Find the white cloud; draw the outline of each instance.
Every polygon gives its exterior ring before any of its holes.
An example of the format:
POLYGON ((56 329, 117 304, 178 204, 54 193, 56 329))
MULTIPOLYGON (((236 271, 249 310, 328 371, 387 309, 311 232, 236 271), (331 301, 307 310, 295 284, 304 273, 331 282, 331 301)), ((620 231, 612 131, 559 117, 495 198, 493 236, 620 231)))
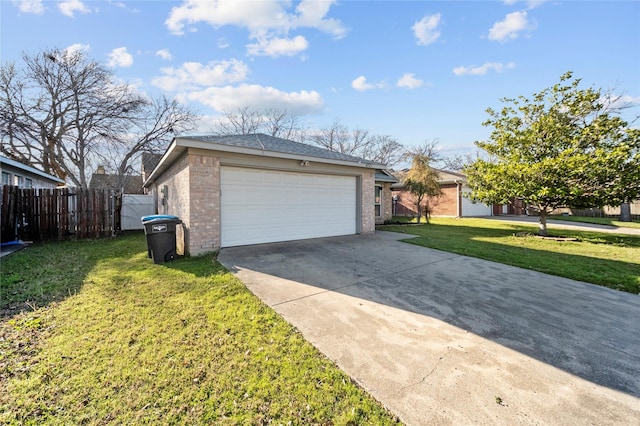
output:
POLYGON ((416 78, 414 73, 405 73, 397 82, 397 86, 399 87, 412 89, 421 87, 424 83, 423 80, 416 78))
POLYGON ((368 83, 365 76, 360 76, 352 81, 351 86, 354 89, 358 91, 364 91, 376 88, 381 89, 386 87, 386 83, 384 81, 380 81, 372 84, 368 83))
POLYGON ((424 16, 421 20, 417 22, 411 27, 419 45, 428 45, 435 42, 440 37, 441 33, 438 28, 440 24, 441 14, 437 14, 424 16))
POLYGON ((249 73, 249 69, 245 63, 239 60, 234 59, 222 61, 215 61, 205 65, 195 62, 184 62, 180 68, 164 68, 161 70, 164 75, 156 78, 152 80, 152 84, 166 91, 190 90, 199 87, 220 85, 244 81, 249 73))
POLYGON ((220 0, 216 1, 185 0, 180 6, 172 8, 165 24, 171 33, 178 35, 184 34, 186 26, 191 26, 201 22, 216 27, 232 25, 247 29, 249 40, 257 40, 257 44, 248 44, 249 53, 257 55, 268 55, 270 51, 275 55, 291 55, 301 51, 309 47, 305 39, 300 36, 290 38, 289 33, 293 30, 300 28, 314 28, 332 35, 337 38, 343 37, 347 31, 339 20, 326 17, 334 1, 326 1, 304 0, 297 5, 294 12, 287 10, 292 6, 292 2, 285 2, 276 0, 254 1, 220 0))
POLYGON ((133 63, 133 58, 131 54, 127 52, 127 47, 121 47, 119 48, 113 49, 109 55, 109 60, 107 63, 108 66, 113 68, 120 67, 130 67, 133 63))
POLYGON ((20 12, 25 13, 40 14, 44 13, 45 9, 44 4, 43 6, 42 0, 13 0, 13 3, 19 8, 20 12))
POLYGON ((351 84, 352 88, 359 91, 365 91, 371 89, 373 89, 375 86, 366 82, 366 77, 362 76, 359 76, 359 77, 353 80, 351 84))
POLYGON ((68 53, 72 54, 78 52, 84 53, 88 53, 90 50, 90 45, 86 44, 83 44, 77 43, 67 47, 65 50, 66 53, 68 53))
POLYGON ((335 0, 329 1, 303 0, 296 8, 297 15, 291 19, 291 24, 292 28, 300 28, 302 27, 315 28, 332 35, 337 38, 343 38, 346 34, 346 29, 339 20, 332 18, 326 18, 330 8, 335 2, 335 0))
POLYGON ((256 44, 247 44, 247 54, 255 56, 268 56, 272 57, 285 56, 293 56, 307 49, 309 44, 303 36, 297 36, 291 39, 273 37, 275 38, 260 38, 256 44))
POLYGON ((640 96, 635 98, 629 95, 625 94, 621 95, 617 95, 613 93, 609 93, 600 100, 603 104, 611 108, 616 109, 623 109, 640 105, 640 96))
POLYGON ((526 11, 521 11, 515 12, 506 15, 504 21, 496 22, 489 31, 488 36, 490 40, 503 42, 508 40, 512 40, 518 37, 520 32, 531 28, 528 19, 526 11))
POLYGON ((469 75, 484 75, 492 70, 496 72, 501 72, 505 70, 515 68, 516 64, 512 62, 506 64, 498 63, 490 62, 492 63, 486 63, 480 66, 469 66, 467 67, 463 66, 457 67, 453 69, 453 73, 458 76, 469 75))
POLYGON ((89 13, 90 9, 80 0, 65 0, 67 1, 62 1, 58 3, 58 7, 61 12, 65 15, 73 18, 76 12, 83 13, 89 13))
POLYGON ((284 92, 274 88, 257 85, 243 84, 239 86, 211 87, 201 91, 197 91, 186 94, 185 98, 191 101, 196 101, 206 105, 220 112, 237 110, 239 108, 249 105, 257 110, 271 108, 281 109, 297 114, 319 113, 323 107, 323 100, 320 94, 314 91, 284 92))
POLYGON ((169 50, 167 49, 162 49, 155 52, 155 56, 157 56, 164 60, 170 61, 172 58, 172 56, 169 50))
MULTIPOLYGON (((540 6, 544 3, 548 1, 549 0, 527 0, 526 2, 528 10, 529 9, 534 9, 540 6)), ((503 4, 508 5, 512 5, 516 4, 520 0, 503 0, 503 4)))

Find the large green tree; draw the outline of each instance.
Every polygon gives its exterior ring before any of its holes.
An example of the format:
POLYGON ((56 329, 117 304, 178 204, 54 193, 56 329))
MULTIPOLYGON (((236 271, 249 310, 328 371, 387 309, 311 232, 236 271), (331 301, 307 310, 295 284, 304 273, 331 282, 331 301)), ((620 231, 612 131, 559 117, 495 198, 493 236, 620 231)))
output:
POLYGON ((475 144, 487 154, 486 159, 480 158, 465 167, 473 198, 484 202, 506 204, 517 198, 536 210, 540 217, 540 235, 547 235, 546 217, 557 207, 600 207, 606 205, 616 205, 633 200, 640 195, 640 130, 632 128, 619 115, 600 88, 580 88, 580 79, 573 78, 572 72, 562 75, 559 83, 528 98, 521 96, 516 99, 501 99, 506 105, 499 111, 487 109, 490 118, 482 124, 493 127, 490 139, 475 144))

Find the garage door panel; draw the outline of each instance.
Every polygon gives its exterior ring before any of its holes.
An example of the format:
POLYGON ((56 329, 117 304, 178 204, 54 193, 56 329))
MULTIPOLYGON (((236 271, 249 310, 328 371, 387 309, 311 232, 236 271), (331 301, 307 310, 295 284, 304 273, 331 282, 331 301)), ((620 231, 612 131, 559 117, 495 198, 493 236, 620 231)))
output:
POLYGON ((356 232, 356 177, 273 171, 227 167, 221 167, 221 217, 222 247, 310 238, 352 234, 356 232))

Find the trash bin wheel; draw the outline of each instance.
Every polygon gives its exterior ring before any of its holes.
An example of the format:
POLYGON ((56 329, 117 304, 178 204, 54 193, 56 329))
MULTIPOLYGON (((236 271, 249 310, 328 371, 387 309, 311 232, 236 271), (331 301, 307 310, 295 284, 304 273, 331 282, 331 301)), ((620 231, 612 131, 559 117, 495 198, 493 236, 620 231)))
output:
POLYGON ((164 261, 166 262, 174 260, 178 258, 177 252, 175 251, 170 251, 166 253, 164 257, 164 261))

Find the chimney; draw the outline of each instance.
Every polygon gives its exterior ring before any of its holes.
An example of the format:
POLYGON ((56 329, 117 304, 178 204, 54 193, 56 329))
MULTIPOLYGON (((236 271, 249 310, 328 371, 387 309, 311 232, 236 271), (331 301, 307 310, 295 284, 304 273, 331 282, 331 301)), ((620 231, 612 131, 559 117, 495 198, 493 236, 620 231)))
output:
POLYGON ((106 174, 105 167, 101 165, 97 167, 96 174, 105 174, 105 172, 106 174))

